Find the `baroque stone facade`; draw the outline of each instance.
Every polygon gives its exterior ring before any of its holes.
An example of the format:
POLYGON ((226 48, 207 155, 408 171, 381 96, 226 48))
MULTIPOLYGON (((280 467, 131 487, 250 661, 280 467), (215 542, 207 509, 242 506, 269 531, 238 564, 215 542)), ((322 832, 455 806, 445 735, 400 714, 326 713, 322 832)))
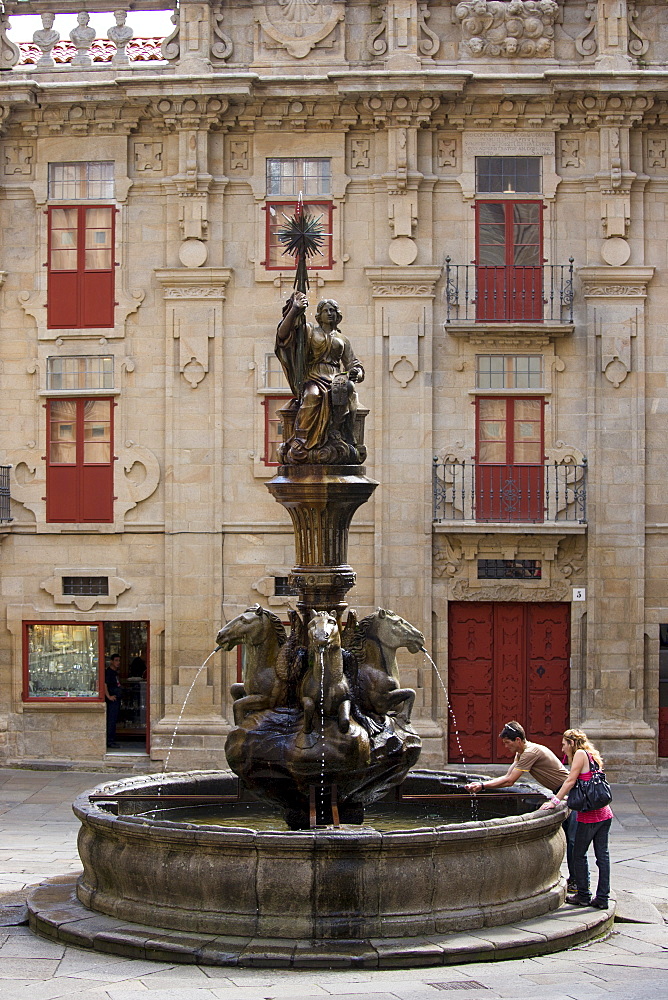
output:
MULTIPOLYGON (((668 295, 664 237, 668 188, 668 48, 662 0, 391 0, 183 1, 163 44, 133 42, 132 14, 109 16, 108 39, 92 41, 83 2, 70 4, 80 24, 63 43, 48 0, 21 2, 21 11, 43 15, 32 47, 13 43, 11 20, 20 2, 10 0, 0 25, 0 199, 3 332, 0 341, 0 463, 11 466, 12 521, 0 526, 0 761, 59 759, 100 763, 105 755, 104 703, 99 697, 39 699, 31 685, 27 635, 34 624, 102 626, 126 656, 140 648, 149 665, 144 707, 131 732, 149 745, 141 767, 218 766, 231 720, 229 684, 236 679, 236 657, 219 654, 200 672, 220 624, 259 599, 286 616, 292 599, 283 586, 294 560, 291 526, 268 492, 272 402, 287 395, 271 360, 275 326, 294 279, 268 238, 272 205, 292 204, 299 190, 272 188, 268 160, 294 164, 327 163, 320 190, 305 192, 330 221, 330 254, 313 268, 311 299, 336 298, 346 332, 368 373, 358 393, 367 416, 368 474, 382 484, 352 525, 349 557, 358 577, 348 602, 362 615, 380 604, 421 628, 447 688, 452 615, 465 605, 568 605, 570 632, 565 723, 582 726, 600 743, 613 773, 654 775, 660 726, 661 626, 668 624, 668 518, 663 487, 668 409, 662 318, 668 295), (109 518, 55 519, 54 403, 109 399, 113 434, 109 518), (102 323, 53 322, 54 248, 66 249, 53 212, 112 204, 113 228, 81 222, 81 232, 113 232, 113 319, 102 323), (110 164, 113 191, 84 197, 55 183, 70 164, 110 164), (540 480, 506 478, 502 501, 515 496, 515 515, 499 505, 492 466, 541 468, 540 480), (107 382, 86 384, 81 359, 112 359, 107 382), (507 450, 486 461, 485 444, 493 438, 507 450), (59 382, 54 373, 76 370, 83 382, 59 382)), ((448 705, 428 663, 405 657, 402 681, 418 691, 414 712, 427 766, 453 759, 448 705)))

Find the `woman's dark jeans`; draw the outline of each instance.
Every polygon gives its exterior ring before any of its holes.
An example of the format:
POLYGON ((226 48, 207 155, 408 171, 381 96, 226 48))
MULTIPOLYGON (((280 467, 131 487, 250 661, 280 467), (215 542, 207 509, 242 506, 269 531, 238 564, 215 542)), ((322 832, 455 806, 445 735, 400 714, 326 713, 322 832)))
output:
POLYGON ((587 849, 593 844, 595 856, 599 874, 596 895, 596 901, 603 903, 607 903, 609 899, 610 885, 610 864, 608 848, 608 839, 611 822, 611 818, 597 823, 577 823, 573 853, 573 859, 576 881, 578 889, 578 896, 583 899, 590 899, 589 880, 589 871, 587 859, 587 849))

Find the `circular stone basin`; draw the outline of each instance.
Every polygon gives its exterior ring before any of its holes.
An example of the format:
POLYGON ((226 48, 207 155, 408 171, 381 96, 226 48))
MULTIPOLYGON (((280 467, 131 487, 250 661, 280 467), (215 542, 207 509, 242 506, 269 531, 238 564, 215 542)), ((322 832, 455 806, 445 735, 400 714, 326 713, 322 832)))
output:
POLYGON ((562 904, 566 890, 559 872, 566 842, 561 827, 566 810, 535 811, 546 796, 525 786, 502 796, 482 795, 444 801, 431 796, 463 792, 463 784, 474 776, 443 772, 413 771, 401 786, 403 801, 378 803, 381 830, 370 825, 333 827, 295 832, 282 829, 251 828, 248 810, 264 812, 257 802, 225 802, 209 818, 190 804, 191 821, 184 817, 182 800, 170 798, 162 805, 147 796, 237 796, 237 777, 229 772, 200 771, 181 774, 136 777, 102 784, 93 792, 112 795, 131 792, 136 798, 119 802, 90 801, 91 791, 78 797, 73 808, 81 823, 79 850, 84 869, 77 888, 78 899, 91 910, 133 922, 194 933, 278 939, 333 942, 420 936, 501 925, 542 915, 562 904), (412 811, 410 829, 402 828, 401 816, 412 811), (424 815, 424 825, 414 825, 424 815))

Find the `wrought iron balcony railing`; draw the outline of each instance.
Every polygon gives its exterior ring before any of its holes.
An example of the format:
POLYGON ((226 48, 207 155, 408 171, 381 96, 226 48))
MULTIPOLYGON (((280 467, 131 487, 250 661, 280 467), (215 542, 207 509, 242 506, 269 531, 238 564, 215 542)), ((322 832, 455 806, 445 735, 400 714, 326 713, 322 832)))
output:
POLYGON ((492 322, 550 322, 573 323, 573 288, 574 258, 569 258, 569 264, 545 264, 538 266, 454 264, 446 257, 446 324, 461 321, 492 322))
POLYGON ((435 522, 452 521, 483 523, 543 523, 565 522, 579 524, 586 524, 587 460, 581 464, 548 462, 542 465, 477 465, 473 462, 440 461, 434 457, 433 472, 433 518, 435 522))
POLYGON ((10 513, 10 480, 9 478, 10 466, 0 466, 0 522, 7 522, 12 520, 10 513))

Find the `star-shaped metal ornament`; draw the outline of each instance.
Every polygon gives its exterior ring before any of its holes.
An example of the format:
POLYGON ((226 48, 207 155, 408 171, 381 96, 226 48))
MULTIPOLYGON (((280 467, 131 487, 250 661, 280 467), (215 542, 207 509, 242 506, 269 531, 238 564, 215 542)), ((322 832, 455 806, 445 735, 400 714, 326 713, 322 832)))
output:
POLYGON ((322 215, 317 217, 304 210, 301 192, 295 213, 291 218, 284 215, 287 224, 278 231, 278 239, 284 246, 283 255, 288 254, 296 258, 297 268, 294 285, 296 289, 305 292, 309 285, 307 269, 307 263, 309 259, 317 255, 323 256, 322 248, 327 235, 321 222, 322 215))

